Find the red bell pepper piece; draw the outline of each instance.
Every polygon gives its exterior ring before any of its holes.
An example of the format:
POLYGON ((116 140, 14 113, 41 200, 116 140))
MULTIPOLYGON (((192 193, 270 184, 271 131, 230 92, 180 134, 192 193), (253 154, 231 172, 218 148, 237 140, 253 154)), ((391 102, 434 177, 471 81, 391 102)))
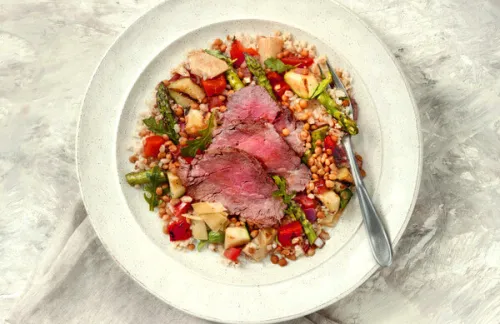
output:
POLYGON ((307 197, 307 195, 303 193, 304 194, 298 194, 294 199, 296 202, 300 204, 303 210, 313 208, 313 209, 317 207, 316 200, 314 199, 310 199, 312 198, 307 197))
POLYGON ((325 181, 322 179, 318 179, 320 180, 315 181, 315 193, 320 194, 324 193, 329 190, 328 189, 326 186, 325 181))
POLYGON ((167 230, 170 237, 170 241, 178 241, 185 240, 189 239, 192 235, 191 228, 190 230, 190 225, 183 216, 181 218, 175 221, 171 222, 168 226, 167 230))
POLYGON ((235 39, 232 44, 231 46, 230 53, 231 59, 236 60, 233 64, 236 67, 240 67, 240 66, 245 60, 244 54, 246 53, 253 56, 257 56, 259 54, 258 53, 255 49, 251 48, 245 48, 242 43, 238 40, 235 39))
POLYGON ((210 96, 219 95, 223 93, 223 92, 226 88, 226 80, 223 74, 219 76, 212 79, 204 80, 200 81, 206 93, 210 98, 210 96))
POLYGON ((336 143, 333 138, 329 135, 325 137, 324 142, 324 147, 325 149, 329 149, 333 151, 335 149, 336 143))
POLYGON ((290 90, 290 86, 285 82, 283 77, 279 74, 273 71, 268 73, 267 72, 266 76, 270 82, 274 92, 278 98, 281 98, 286 91, 290 90))
POLYGON ((151 136, 146 138, 144 145, 144 155, 147 157, 156 157, 159 153, 160 147, 166 142, 165 139, 164 140, 162 136, 151 136))
POLYGON ((303 68, 311 66, 314 62, 313 58, 308 57, 288 56, 290 57, 285 57, 281 59, 282 62, 289 65, 295 66, 301 68, 303 68))
POLYGON ((238 248, 233 247, 226 249, 224 252, 224 256, 230 260, 235 261, 237 261, 240 254, 242 250, 242 248, 238 248))
POLYGON ((303 231, 301 223, 298 221, 294 221, 292 222, 281 226, 278 230, 278 240, 281 244, 282 245, 286 247, 292 245, 292 241, 295 237, 299 237, 302 235, 303 231))
POLYGON ((183 214, 186 214, 191 207, 191 203, 183 202, 181 202, 174 206, 174 215, 178 217, 182 217, 183 214))

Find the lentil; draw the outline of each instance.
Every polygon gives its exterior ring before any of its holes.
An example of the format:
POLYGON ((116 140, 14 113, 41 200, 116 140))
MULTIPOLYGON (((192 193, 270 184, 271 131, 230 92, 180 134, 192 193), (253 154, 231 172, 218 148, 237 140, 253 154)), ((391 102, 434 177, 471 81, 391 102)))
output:
POLYGON ((284 128, 282 131, 282 133, 285 137, 286 136, 290 135, 290 130, 289 132, 288 128, 284 128))
POLYGON ((286 266, 288 262, 287 261, 285 258, 283 258, 279 260, 278 263, 281 267, 282 267, 286 266))
POLYGON ((279 257, 277 255, 273 254, 272 254, 270 258, 270 259, 273 264, 277 264, 279 261, 279 257))
POLYGON ((163 193, 163 189, 161 187, 157 187, 156 190, 156 194, 158 195, 162 195, 163 193))
POLYGON ((187 248, 192 251, 193 250, 195 249, 195 245, 191 243, 192 244, 188 244, 187 248))

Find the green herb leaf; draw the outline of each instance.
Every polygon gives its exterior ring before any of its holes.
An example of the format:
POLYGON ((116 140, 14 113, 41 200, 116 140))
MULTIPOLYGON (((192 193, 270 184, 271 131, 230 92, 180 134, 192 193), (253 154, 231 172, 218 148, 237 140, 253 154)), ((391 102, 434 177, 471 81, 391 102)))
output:
POLYGON ((198 150, 204 151, 212 141, 212 133, 216 125, 215 118, 214 114, 211 114, 207 128, 200 131, 200 137, 196 139, 188 141, 186 146, 181 149, 181 155, 185 157, 195 157, 198 150))
POLYGON ((211 50, 205 49, 204 52, 215 57, 224 61, 229 65, 232 66, 233 61, 228 57, 226 56, 221 52, 217 50, 211 50))
POLYGON ((156 121, 155 117, 150 117, 143 120, 144 124, 148 127, 148 129, 157 134, 165 134, 169 136, 170 140, 176 144, 180 143, 179 142, 179 134, 175 130, 176 121, 171 108, 170 103, 170 99, 168 91, 163 82, 160 82, 157 89, 156 98, 156 103, 163 117, 161 121, 156 121))
POLYGON ((294 68, 294 66, 283 63, 282 61, 276 58, 271 57, 265 60, 264 63, 266 67, 278 73, 283 73, 289 70, 294 68))
POLYGON ((153 211, 155 207, 157 207, 159 203, 158 197, 156 193, 156 189, 158 186, 160 182, 161 172, 159 167, 155 166, 152 170, 151 174, 148 174, 147 177, 148 177, 150 182, 144 186, 144 191, 147 193, 144 193, 144 197, 147 202, 148 202, 150 211, 153 211))
POLYGON ((201 240, 197 245, 197 251, 201 251, 208 243, 208 241, 206 240, 201 240))
POLYGON ((147 126, 149 130, 156 134, 162 135, 167 133, 168 132, 164 125, 163 121, 156 121, 155 117, 150 117, 146 119, 143 119, 143 123, 147 126))
POLYGON ((324 92, 332 81, 333 80, 332 77, 331 73, 328 72, 325 79, 324 78, 316 88, 311 96, 311 99, 318 97, 320 94, 324 92))

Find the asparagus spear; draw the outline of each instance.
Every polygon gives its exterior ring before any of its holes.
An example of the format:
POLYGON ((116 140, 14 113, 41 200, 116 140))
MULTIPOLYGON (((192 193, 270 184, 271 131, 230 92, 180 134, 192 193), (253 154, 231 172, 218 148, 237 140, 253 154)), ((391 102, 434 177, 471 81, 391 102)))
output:
POLYGON ((165 133, 169 136, 170 140, 176 144, 180 143, 179 142, 179 134, 175 131, 174 127, 176 123, 169 101, 170 97, 168 91, 163 82, 160 82, 157 90, 156 97, 157 105, 161 113, 162 113, 165 126, 165 133))
MULTIPOLYGON (((126 179, 129 184, 133 186, 135 185, 139 185, 146 184, 150 182, 150 177, 151 177, 153 173, 152 169, 148 170, 136 172, 131 172, 127 174, 126 175, 126 179)), ((158 177, 159 182, 166 182, 167 180, 165 173, 161 172, 160 171, 159 179, 158 177)))
POLYGON ((301 207, 294 201, 292 201, 289 205, 286 211, 287 214, 294 220, 298 220, 301 224, 305 234, 308 239, 308 241, 312 244, 316 241, 317 237, 317 235, 312 226, 312 225, 306 217, 306 216, 301 207))
POLYGON ((354 135, 358 133, 358 128, 356 122, 348 117, 347 115, 340 110, 340 108, 332 98, 328 94, 326 91, 323 91, 317 98, 320 103, 325 107, 329 114, 333 116, 340 124, 349 134, 354 135))
POLYGON ((347 188, 342 191, 341 191, 339 195, 340 199, 340 208, 343 209, 346 207, 350 200, 353 195, 352 191, 348 188, 347 188))
POLYGON ((232 88, 236 91, 244 87, 243 83, 239 77, 236 71, 233 67, 233 63, 230 58, 224 55, 219 51, 215 50, 205 50, 206 53, 211 55, 224 61, 228 64, 229 68, 225 73, 225 75, 228 81, 232 88))
POLYGON ((250 71, 257 79, 257 84, 265 88, 268 92, 272 98, 276 100, 272 87, 268 79, 267 78, 264 70, 260 64, 258 60, 251 56, 252 55, 245 54, 245 60, 250 71))
POLYGON ((311 223, 310 223, 302 209, 296 202, 292 200, 296 193, 287 194, 286 189, 286 179, 276 175, 272 177, 279 189, 273 193, 273 196, 282 198, 284 203, 288 205, 287 210, 286 208, 285 213, 291 217, 291 218, 300 222, 307 237, 310 243, 313 244, 317 238, 317 235, 314 230, 311 223))

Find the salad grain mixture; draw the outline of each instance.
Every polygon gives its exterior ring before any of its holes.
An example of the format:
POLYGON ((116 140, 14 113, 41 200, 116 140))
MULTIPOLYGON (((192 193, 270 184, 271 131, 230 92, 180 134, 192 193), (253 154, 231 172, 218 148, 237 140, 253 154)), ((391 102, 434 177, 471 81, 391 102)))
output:
MULTIPOLYGON (((138 131, 139 144, 129 159, 135 170, 125 175, 127 183, 144 190, 144 198, 151 211, 156 211, 164 223, 163 231, 178 248, 199 251, 206 249, 220 253, 229 264, 237 265, 245 259, 260 261, 268 259, 274 264, 284 266, 302 256, 312 257, 331 237, 325 229, 335 225, 353 195, 353 180, 341 139, 347 133, 358 134, 356 102, 351 102, 354 111, 347 111, 350 106, 351 79, 348 73, 339 69, 330 72, 326 64, 326 56, 316 56, 315 46, 302 41, 294 41, 291 35, 277 32, 268 36, 229 35, 224 39, 217 39, 206 49, 193 50, 171 73, 170 78, 160 81, 156 88, 154 103, 139 122, 138 131), (331 73, 337 73, 349 94, 334 87, 331 73)), ((357 155, 358 165, 363 173, 361 156, 357 155)))

